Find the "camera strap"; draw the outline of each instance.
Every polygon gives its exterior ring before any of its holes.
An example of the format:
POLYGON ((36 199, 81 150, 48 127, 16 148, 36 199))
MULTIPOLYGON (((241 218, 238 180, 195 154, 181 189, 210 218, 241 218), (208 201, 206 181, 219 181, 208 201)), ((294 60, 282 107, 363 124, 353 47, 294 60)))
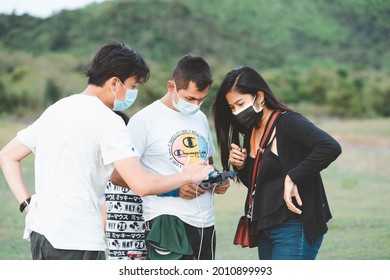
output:
POLYGON ((279 116, 281 115, 280 111, 272 111, 271 115, 270 116, 267 121, 264 131, 259 144, 259 149, 258 149, 256 154, 254 167, 252 173, 251 187, 248 190, 248 201, 249 205, 247 215, 248 218, 252 216, 253 196, 256 185, 257 177, 260 166, 260 161, 265 149, 269 141, 279 116))

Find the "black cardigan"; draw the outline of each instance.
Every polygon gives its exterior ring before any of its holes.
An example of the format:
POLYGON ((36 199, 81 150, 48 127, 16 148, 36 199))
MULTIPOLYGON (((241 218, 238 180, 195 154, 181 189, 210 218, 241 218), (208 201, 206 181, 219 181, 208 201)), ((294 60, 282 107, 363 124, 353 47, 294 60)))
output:
MULTIPOLYGON (((337 141, 327 133, 317 127, 304 117, 297 113, 293 112, 286 112, 281 115, 276 126, 276 137, 278 154, 284 173, 289 175, 292 180, 297 186, 303 205, 299 207, 302 211, 300 217, 303 222, 304 229, 311 243, 313 243, 328 230, 326 223, 331 219, 331 215, 320 173, 320 171, 324 169, 341 154, 341 147, 337 141)), ((250 179, 252 171, 245 168, 239 170, 239 177, 246 187, 250 187, 250 179)), ((249 155, 250 147, 250 137, 251 133, 247 133, 244 139, 244 146, 247 150, 249 155)), ((256 217, 256 212, 252 214, 256 217)), ((256 179, 260 181, 261 177, 256 179)), ((256 202, 256 195, 254 199, 256 202)))

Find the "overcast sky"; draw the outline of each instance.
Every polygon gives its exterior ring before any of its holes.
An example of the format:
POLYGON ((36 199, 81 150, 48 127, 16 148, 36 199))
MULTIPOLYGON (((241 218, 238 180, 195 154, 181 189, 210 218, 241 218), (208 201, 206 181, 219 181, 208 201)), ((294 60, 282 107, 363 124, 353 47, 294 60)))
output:
POLYGON ((51 16, 53 13, 61 11, 63 9, 67 9, 67 10, 80 8, 94 2, 102 2, 106 0, 58 0, 60 1, 54 0, 0 0, 0 13, 11 14, 14 10, 17 15, 27 13, 33 16, 45 18, 51 16))

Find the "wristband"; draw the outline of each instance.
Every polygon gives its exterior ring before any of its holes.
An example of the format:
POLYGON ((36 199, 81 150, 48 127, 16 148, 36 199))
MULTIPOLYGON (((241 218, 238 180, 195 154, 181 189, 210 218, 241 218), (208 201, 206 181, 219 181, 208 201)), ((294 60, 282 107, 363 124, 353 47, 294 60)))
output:
POLYGON ((22 214, 23 212, 28 205, 30 204, 31 198, 30 196, 29 198, 28 198, 21 203, 19 209, 22 214))

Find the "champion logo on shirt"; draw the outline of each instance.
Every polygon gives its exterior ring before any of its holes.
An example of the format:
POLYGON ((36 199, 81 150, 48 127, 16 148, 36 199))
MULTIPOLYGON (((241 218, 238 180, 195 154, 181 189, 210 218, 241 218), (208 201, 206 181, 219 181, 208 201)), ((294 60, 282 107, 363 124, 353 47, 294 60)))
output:
POLYGON ((183 166, 186 161, 188 156, 190 156, 190 164, 196 162, 200 159, 207 160, 208 156, 208 149, 209 151, 208 143, 204 137, 196 131, 190 130, 182 130, 173 135, 168 143, 170 159, 175 165, 180 167, 183 166))

